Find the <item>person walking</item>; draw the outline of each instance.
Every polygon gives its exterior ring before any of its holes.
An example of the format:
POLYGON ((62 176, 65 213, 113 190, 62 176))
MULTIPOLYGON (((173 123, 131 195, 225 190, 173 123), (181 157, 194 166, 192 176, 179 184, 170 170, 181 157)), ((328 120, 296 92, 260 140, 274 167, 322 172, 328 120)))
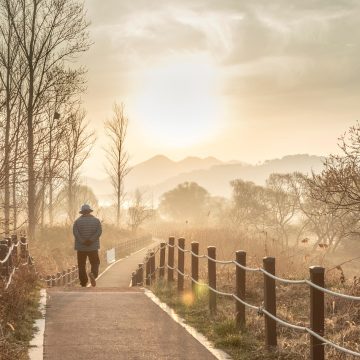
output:
POLYGON ((75 240, 75 249, 77 252, 77 258, 79 275, 80 285, 85 288, 89 279, 92 286, 96 286, 96 279, 98 275, 100 262, 98 251, 100 247, 100 237, 102 233, 102 228, 100 220, 91 214, 93 211, 91 207, 87 204, 82 204, 80 211, 81 216, 74 221, 73 228, 73 233, 75 240), (86 272, 86 263, 88 257, 92 268, 88 275, 86 272))

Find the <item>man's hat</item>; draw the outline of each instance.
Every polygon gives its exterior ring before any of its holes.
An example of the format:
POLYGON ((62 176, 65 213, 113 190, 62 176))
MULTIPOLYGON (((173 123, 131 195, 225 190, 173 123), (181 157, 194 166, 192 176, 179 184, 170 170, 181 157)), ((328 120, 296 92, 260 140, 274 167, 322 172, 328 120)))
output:
POLYGON ((89 213, 93 211, 93 209, 91 209, 90 205, 86 204, 83 204, 81 207, 80 211, 79 212, 80 214, 89 213))

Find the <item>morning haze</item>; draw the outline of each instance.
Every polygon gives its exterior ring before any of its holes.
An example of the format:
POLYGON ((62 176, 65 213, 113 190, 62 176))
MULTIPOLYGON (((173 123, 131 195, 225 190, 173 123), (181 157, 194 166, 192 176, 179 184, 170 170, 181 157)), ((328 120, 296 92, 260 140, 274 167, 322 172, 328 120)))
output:
MULTIPOLYGON (((189 155, 218 157, 223 160, 240 160, 252 163, 290 154, 303 153, 322 155, 336 151, 336 139, 358 118, 357 111, 359 84, 359 66, 357 60, 359 53, 357 17, 360 4, 352 1, 291 2, 285 1, 196 1, 168 1, 164 2, 128 1, 86 2, 91 25, 90 30, 95 44, 85 56, 84 60, 89 69, 87 94, 85 98, 89 118, 99 130, 99 144, 105 142, 100 124, 109 113, 114 100, 125 101, 131 121, 129 125, 128 147, 133 165, 159 153, 180 160, 189 155), (205 94, 198 81, 209 83, 205 94), (189 100, 185 94, 195 88, 195 92, 189 100), (166 110, 168 104, 174 107, 172 112, 166 110), (139 102, 145 110, 137 109, 139 102), (172 79, 167 84, 163 77, 172 79), (197 114, 194 118, 188 113, 197 114)), ((90 167, 96 166, 98 176, 103 173, 98 161, 102 155, 100 145, 86 168, 87 175, 91 173, 90 167)))
POLYGON ((360 355, 360 129, 359 112, 360 90, 360 2, 355 0, 272 0, 154 0, 0 0, 0 234, 0 360, 150 360, 262 360, 289 359, 293 360, 358 359, 360 355))

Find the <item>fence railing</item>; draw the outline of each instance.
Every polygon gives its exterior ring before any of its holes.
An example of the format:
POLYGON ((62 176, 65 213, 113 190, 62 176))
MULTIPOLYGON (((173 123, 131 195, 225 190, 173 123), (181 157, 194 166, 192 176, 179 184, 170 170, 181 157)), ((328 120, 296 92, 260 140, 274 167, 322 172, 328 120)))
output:
POLYGON ((13 279, 14 274, 18 270, 20 266, 25 266, 33 264, 33 260, 29 254, 28 245, 26 237, 22 237, 18 238, 17 235, 13 235, 9 238, 6 238, 0 241, 0 275, 3 281, 5 290, 9 287, 13 279))
POLYGON ((310 279, 293 280, 281 278, 275 275, 275 257, 263 257, 263 267, 255 268, 246 266, 246 251, 237 251, 234 260, 216 260, 216 247, 211 246, 207 248, 207 254, 199 255, 199 242, 191 242, 191 249, 185 249, 185 238, 179 238, 176 245, 174 237, 170 237, 168 243, 163 242, 157 247, 149 252, 144 260, 132 274, 132 285, 151 285, 156 279, 158 272, 160 279, 165 279, 165 269, 167 269, 167 282, 174 282, 174 273, 177 272, 177 288, 180 293, 184 290, 184 279, 189 278, 192 284, 192 290, 195 294, 197 285, 209 288, 209 309, 211 313, 215 313, 217 309, 217 295, 233 298, 236 304, 235 321, 239 329, 244 329, 246 325, 246 308, 253 310, 264 316, 265 338, 265 346, 272 347, 277 347, 277 334, 276 330, 277 324, 299 331, 310 334, 310 356, 312 360, 323 360, 325 356, 325 345, 329 345, 344 353, 355 356, 360 357, 360 352, 350 350, 332 342, 324 337, 325 329, 325 302, 324 293, 354 301, 360 301, 360 297, 339 293, 325 288, 324 281, 325 268, 318 266, 309 267, 310 279), (290 323, 278 317, 276 313, 276 288, 275 281, 290 284, 302 284, 310 287, 310 327, 301 326, 290 323), (263 274, 264 306, 253 305, 246 301, 246 272, 255 272, 263 274), (235 266, 235 272, 236 286, 235 293, 224 292, 217 289, 217 274, 216 270, 217 264, 235 266), (199 259, 207 259, 208 283, 199 280, 199 259), (185 254, 191 255, 191 275, 185 273, 185 254), (159 252, 159 265, 156 264, 156 256, 159 252), (175 262, 175 250, 177 250, 177 266, 175 262), (166 261, 166 249, 168 249, 167 264, 166 261))
POLYGON ((65 270, 62 271, 52 275, 48 275, 44 276, 40 274, 38 274, 38 278, 46 287, 50 287, 65 286, 74 284, 78 279, 78 267, 79 266, 75 265, 65 270))
MULTIPOLYGON (((78 266, 74 265, 67 269, 52 275, 45 275, 41 274, 37 271, 35 262, 30 254, 27 240, 25 236, 18 238, 17 234, 0 241, 0 275, 4 283, 4 288, 7 289, 12 282, 13 276, 17 269, 21 266, 30 265, 34 266, 35 271, 39 280, 47 287, 65 286, 74 284, 78 279, 78 266)), ((147 235, 131 239, 129 239, 122 243, 114 247, 115 251, 115 259, 118 259, 138 249, 139 247, 147 245, 151 240, 151 236, 147 235)), ((106 257, 106 250, 105 252, 105 259, 106 257)))
POLYGON ((44 276, 37 271, 35 262, 30 254, 27 239, 24 235, 18 238, 17 234, 0 241, 0 275, 3 281, 5 291, 9 287, 12 282, 14 274, 20 267, 29 265, 33 266, 35 272, 38 278, 41 282, 45 283, 47 287, 60 286, 74 283, 78 279, 77 272, 77 266, 73 266, 65 271, 59 272, 57 274, 44 276))

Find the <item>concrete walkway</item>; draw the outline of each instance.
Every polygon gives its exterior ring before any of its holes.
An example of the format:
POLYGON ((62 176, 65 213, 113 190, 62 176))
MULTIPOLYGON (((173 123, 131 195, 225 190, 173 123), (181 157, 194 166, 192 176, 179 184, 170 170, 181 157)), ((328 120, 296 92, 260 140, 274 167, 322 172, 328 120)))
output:
POLYGON ((187 359, 212 360, 216 358, 168 315, 154 303, 138 288, 129 288, 130 276, 132 272, 143 259, 147 249, 145 249, 117 263, 101 276, 96 288, 55 289, 48 292, 49 296, 47 309, 44 348, 44 359, 51 360, 63 360, 128 359, 155 359, 159 360, 172 359, 187 359))

